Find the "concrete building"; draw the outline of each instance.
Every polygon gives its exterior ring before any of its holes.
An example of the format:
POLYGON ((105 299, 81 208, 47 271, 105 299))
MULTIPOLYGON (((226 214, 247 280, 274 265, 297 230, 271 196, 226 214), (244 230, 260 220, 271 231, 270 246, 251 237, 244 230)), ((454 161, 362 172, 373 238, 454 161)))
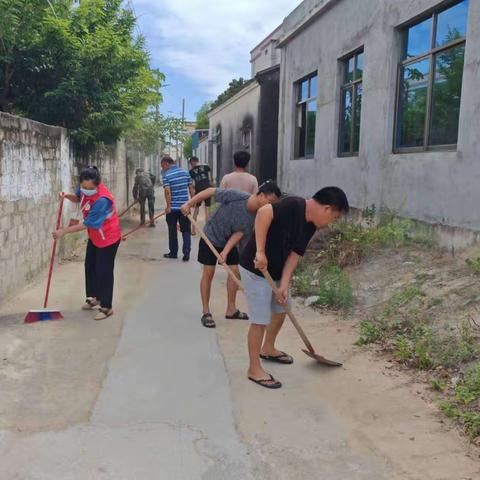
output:
POLYGON ((480 129, 480 0, 451 1, 419 0, 412 2, 393 0, 306 0, 284 20, 282 37, 278 44, 281 54, 278 175, 282 187, 288 191, 311 196, 319 187, 334 184, 345 189, 353 206, 362 209, 368 206, 387 207, 402 216, 444 226, 457 227, 447 242, 461 244, 471 241, 475 236, 471 231, 480 230, 480 148, 478 140, 480 129))
POLYGON ((282 32, 282 27, 279 27, 251 51, 252 77, 246 84, 241 91, 214 109, 209 114, 212 163, 215 167, 217 181, 233 170, 233 152, 240 150, 247 150, 251 155, 250 172, 257 176, 260 181, 276 178, 277 168, 279 85, 279 62, 280 58, 275 47, 282 32))

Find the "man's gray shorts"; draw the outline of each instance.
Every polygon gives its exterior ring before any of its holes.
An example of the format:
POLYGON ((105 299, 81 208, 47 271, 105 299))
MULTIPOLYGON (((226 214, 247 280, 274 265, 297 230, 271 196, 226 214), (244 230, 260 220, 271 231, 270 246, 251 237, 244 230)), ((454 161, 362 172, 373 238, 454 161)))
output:
MULTIPOLYGON (((265 278, 252 273, 240 266, 241 279, 244 287, 249 311, 250 322, 259 325, 266 325, 270 324, 272 313, 286 313, 286 309, 278 303, 268 282, 265 278)), ((291 304, 290 295, 288 299, 289 307, 291 304)), ((281 282, 276 282, 278 287, 281 282)))

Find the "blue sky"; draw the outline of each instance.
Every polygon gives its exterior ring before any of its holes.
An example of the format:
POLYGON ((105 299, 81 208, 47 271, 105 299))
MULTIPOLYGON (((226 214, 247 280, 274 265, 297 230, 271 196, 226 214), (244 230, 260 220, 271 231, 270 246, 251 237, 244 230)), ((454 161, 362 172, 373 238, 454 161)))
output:
POLYGON ((249 51, 281 23, 284 18, 302 1, 293 0, 131 0, 139 21, 139 32, 145 36, 152 58, 152 66, 161 70, 167 77, 166 82, 169 86, 163 88, 164 102, 161 109, 164 114, 180 115, 182 98, 186 99, 186 119, 194 119, 195 113, 206 100, 212 100, 225 89, 231 79, 250 76, 249 51))

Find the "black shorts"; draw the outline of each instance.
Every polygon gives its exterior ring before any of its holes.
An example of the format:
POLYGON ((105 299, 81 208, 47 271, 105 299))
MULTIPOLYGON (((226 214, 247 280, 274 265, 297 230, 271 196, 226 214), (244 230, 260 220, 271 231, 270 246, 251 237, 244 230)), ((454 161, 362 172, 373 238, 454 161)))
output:
MULTIPOLYGON (((209 198, 202 202, 199 203, 195 206, 200 206, 203 202, 207 208, 211 206, 211 198, 209 198)), ((195 189, 195 194, 197 194, 210 187, 207 186, 207 187, 195 189)))
MULTIPOLYGON (((198 262, 204 265, 209 266, 215 266, 217 263, 217 258, 214 254, 202 238, 199 243, 198 256, 198 262)), ((227 265, 239 265, 239 253, 237 248, 235 246, 230 252, 226 260, 227 265)), ((215 246, 216 249, 220 254, 224 248, 215 246)))

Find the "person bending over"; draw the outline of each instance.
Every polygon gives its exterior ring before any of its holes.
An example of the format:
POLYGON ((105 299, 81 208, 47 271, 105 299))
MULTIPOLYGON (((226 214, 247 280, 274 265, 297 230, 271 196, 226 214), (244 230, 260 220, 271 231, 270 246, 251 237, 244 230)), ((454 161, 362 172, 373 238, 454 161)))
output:
MULTIPOLYGON (((182 206, 182 212, 187 215, 198 202, 214 197, 220 206, 210 218, 205 227, 205 233, 220 254, 223 260, 238 276, 239 252, 237 245, 241 248, 251 235, 256 213, 262 206, 276 202, 281 196, 280 190, 274 182, 265 182, 253 196, 235 189, 227 189, 209 188, 196 195, 182 206)), ((217 262, 217 258, 201 238, 199 245, 198 260, 203 266, 200 288, 203 312, 201 319, 202 324, 208 328, 215 328, 215 323, 210 310, 210 301, 211 287, 217 262)), ((227 305, 226 318, 248 320, 248 316, 237 309, 236 304, 237 285, 229 276, 227 282, 227 305)))
POLYGON ((284 322, 286 313, 285 306, 290 302, 289 295, 290 282, 300 259, 304 254, 309 242, 316 230, 327 226, 349 210, 348 200, 344 192, 339 187, 327 187, 320 190, 310 199, 293 196, 287 197, 273 205, 266 205, 259 210, 255 222, 255 234, 250 239, 241 255, 240 264, 240 272, 246 295, 251 323, 248 334, 249 367, 247 375, 248 379, 266 388, 281 388, 281 383, 263 369, 260 359, 286 364, 293 364, 293 358, 286 353, 276 349, 275 344, 279 332, 284 322), (279 288, 277 299, 262 272, 268 271, 279 288))

